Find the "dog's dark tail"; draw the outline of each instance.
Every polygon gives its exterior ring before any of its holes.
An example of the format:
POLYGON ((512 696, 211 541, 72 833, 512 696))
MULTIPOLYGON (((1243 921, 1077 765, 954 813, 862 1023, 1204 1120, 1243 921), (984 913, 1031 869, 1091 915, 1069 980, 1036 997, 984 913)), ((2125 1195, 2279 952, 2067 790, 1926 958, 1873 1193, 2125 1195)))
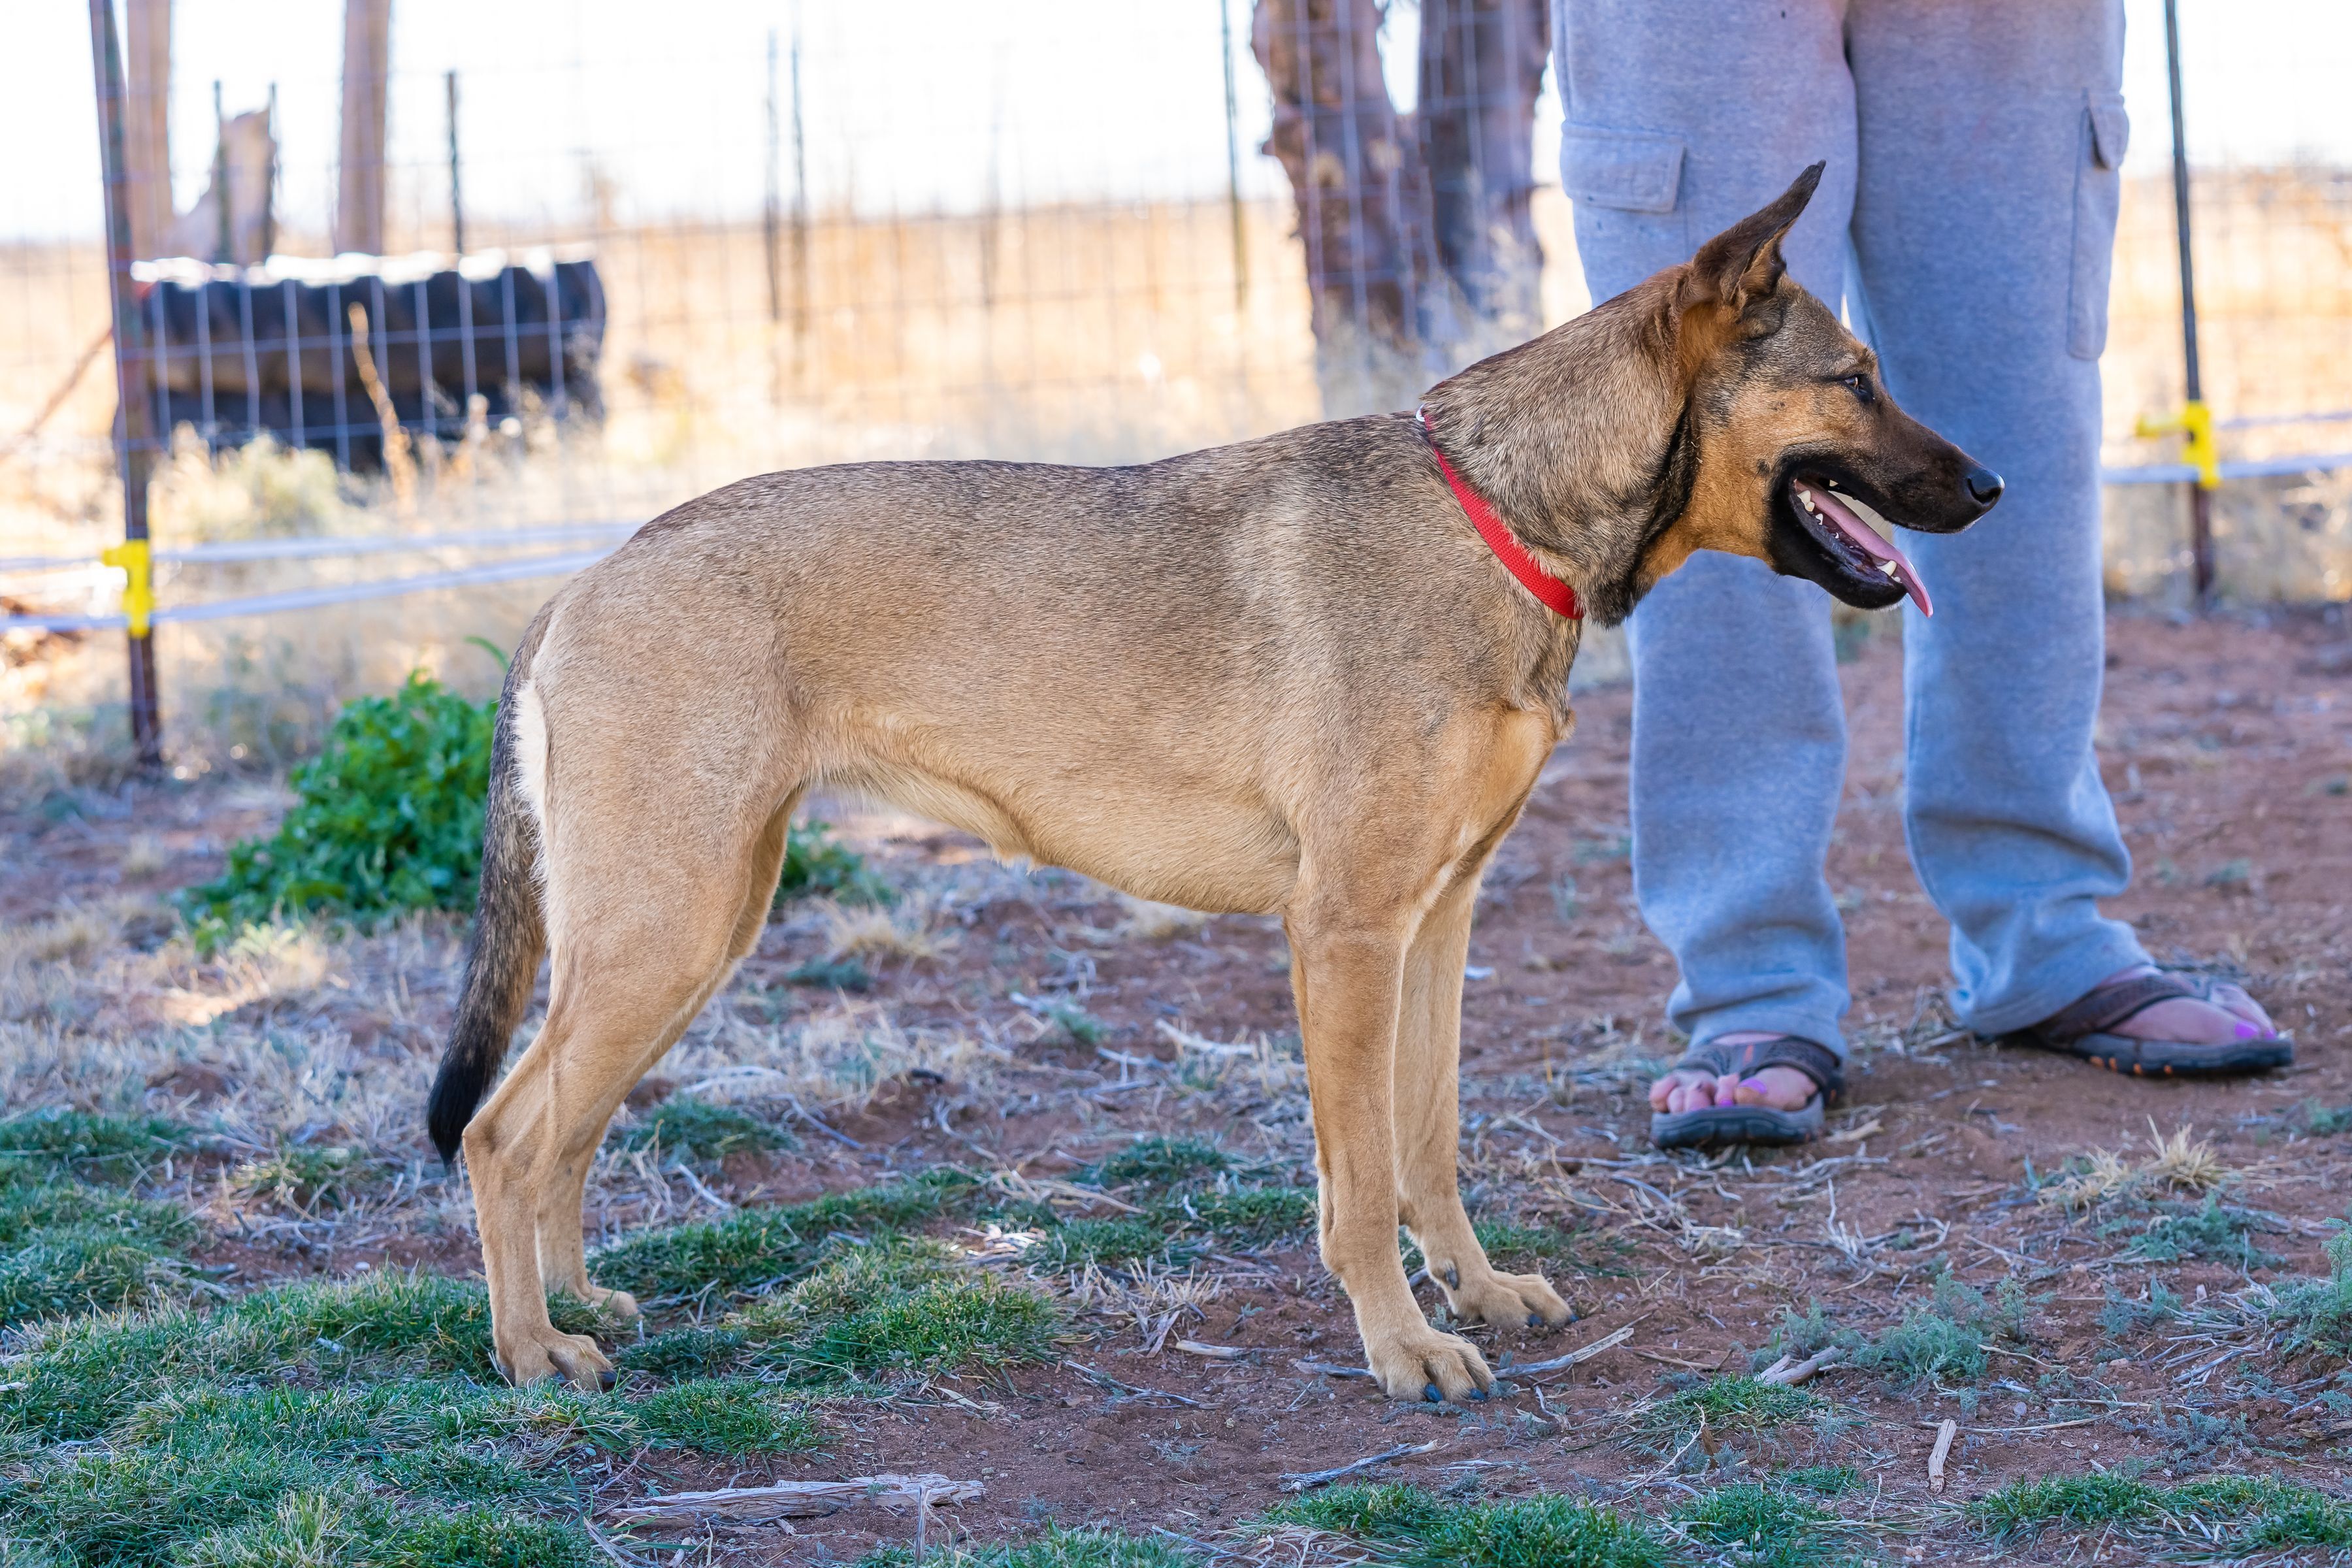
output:
POLYGON ((546 939, 538 874, 539 835, 530 805, 521 794, 516 751, 516 708, 546 622, 543 615, 527 632, 509 666, 494 731, 477 915, 451 1035, 426 1106, 429 1134, 446 1163, 454 1163, 465 1129, 497 1074, 516 1028, 530 1005, 546 939))

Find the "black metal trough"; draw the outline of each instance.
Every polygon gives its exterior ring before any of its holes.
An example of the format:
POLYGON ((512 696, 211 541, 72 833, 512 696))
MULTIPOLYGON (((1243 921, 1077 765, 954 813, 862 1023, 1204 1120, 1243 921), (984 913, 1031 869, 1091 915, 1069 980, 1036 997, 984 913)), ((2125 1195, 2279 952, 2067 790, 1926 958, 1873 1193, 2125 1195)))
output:
POLYGON ((383 421, 373 391, 382 390, 397 423, 413 433, 456 440, 466 433, 473 397, 484 400, 477 414, 493 426, 532 406, 556 419, 601 416, 598 373, 606 315, 603 286, 593 258, 543 247, 530 252, 397 258, 273 258, 253 268, 172 259, 133 267, 146 335, 157 431, 188 426, 215 448, 242 445, 265 431, 293 447, 331 449, 343 468, 374 468, 382 464, 383 421), (352 308, 361 310, 374 390, 360 362, 352 308))

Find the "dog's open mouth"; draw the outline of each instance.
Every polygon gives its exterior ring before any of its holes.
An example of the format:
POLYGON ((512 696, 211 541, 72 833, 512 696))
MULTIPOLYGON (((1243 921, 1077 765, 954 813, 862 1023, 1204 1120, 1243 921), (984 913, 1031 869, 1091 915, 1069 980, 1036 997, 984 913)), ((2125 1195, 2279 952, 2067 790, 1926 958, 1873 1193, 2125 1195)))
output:
POLYGON ((1878 513, 1857 497, 1838 488, 1838 481, 1801 470, 1789 479, 1790 500, 1813 537, 1843 570, 1865 581, 1879 579, 1899 585, 1926 616, 1933 613, 1931 597, 1915 565, 1893 542, 1878 513))

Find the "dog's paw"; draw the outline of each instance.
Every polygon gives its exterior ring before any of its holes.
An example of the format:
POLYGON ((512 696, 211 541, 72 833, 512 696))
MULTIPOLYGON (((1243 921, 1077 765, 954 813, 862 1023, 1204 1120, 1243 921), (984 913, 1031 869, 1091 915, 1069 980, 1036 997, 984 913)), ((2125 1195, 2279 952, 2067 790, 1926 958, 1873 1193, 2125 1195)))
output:
POLYGON ((614 1365, 590 1336, 560 1333, 549 1326, 499 1341, 495 1352, 499 1371, 515 1385, 520 1386, 549 1379, 560 1379, 587 1393, 612 1389, 616 1379, 614 1365))
POLYGON ((1388 1396, 1400 1400, 1437 1402, 1484 1399, 1495 1380, 1479 1351, 1465 1341, 1423 1325, 1382 1337, 1367 1343, 1368 1364, 1388 1396))
POLYGON ((638 1317, 640 1310, 634 1295, 623 1290, 600 1288, 590 1284, 584 1292, 584 1299, 593 1307, 624 1320, 638 1317))
POLYGON ((1479 1278, 1465 1281, 1458 1287, 1444 1286, 1451 1310, 1462 1321, 1512 1327, 1559 1327, 1574 1320, 1573 1310, 1541 1275, 1512 1274, 1490 1271, 1479 1278))

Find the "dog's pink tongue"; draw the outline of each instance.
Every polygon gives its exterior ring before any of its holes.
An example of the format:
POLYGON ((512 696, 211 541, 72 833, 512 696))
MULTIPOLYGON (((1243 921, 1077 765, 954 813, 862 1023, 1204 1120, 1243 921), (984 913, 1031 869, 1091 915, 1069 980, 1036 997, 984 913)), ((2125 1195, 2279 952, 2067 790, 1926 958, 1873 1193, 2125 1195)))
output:
POLYGON ((1933 616, 1932 602, 1926 585, 1913 564, 1898 547, 1854 514, 1834 493, 1825 489, 1809 488, 1819 511, 1839 532, 1874 560, 1899 567, 1901 584, 1924 615, 1933 616))

